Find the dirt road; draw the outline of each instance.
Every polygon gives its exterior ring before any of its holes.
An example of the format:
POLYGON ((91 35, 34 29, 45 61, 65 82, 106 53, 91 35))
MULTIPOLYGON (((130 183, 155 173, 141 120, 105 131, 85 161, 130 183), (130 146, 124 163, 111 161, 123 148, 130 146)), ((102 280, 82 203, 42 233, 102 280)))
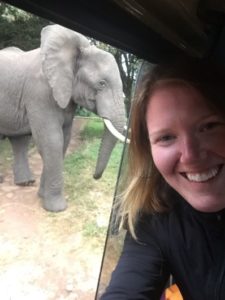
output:
MULTIPOLYGON (((13 185, 12 173, 9 169, 4 179, 4 183, 0 184, 0 286, 0 295, 1 300, 73 300, 77 299, 82 300, 93 300, 95 294, 104 245, 96 249, 83 238, 82 234, 79 230, 75 232, 68 225, 72 220, 70 214, 70 207, 64 212, 57 214, 47 213, 40 205, 40 200, 36 194, 38 187, 42 165, 40 157, 33 148, 30 154, 30 163, 35 176, 37 180, 34 186, 26 187, 21 187, 13 185)), ((82 128, 84 123, 75 120, 73 134, 68 153, 75 150, 79 142, 79 132, 78 128, 82 128)))

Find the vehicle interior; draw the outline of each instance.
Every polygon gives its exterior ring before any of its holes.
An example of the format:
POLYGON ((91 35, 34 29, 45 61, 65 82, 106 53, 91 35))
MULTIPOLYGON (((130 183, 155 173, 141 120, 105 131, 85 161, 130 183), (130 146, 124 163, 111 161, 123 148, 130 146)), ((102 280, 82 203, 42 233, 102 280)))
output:
MULTIPOLYGON (((221 0, 105 0, 94 0, 90 1, 86 0, 68 1, 38 0, 34 1, 28 0, 8 0, 4 2, 36 15, 47 19, 105 43, 106 43, 135 55, 143 60, 137 80, 133 85, 136 86, 149 65, 169 60, 173 57, 181 53, 201 59, 207 57, 213 57, 222 64, 225 63, 225 1, 221 0)), ((95 299, 99 299, 107 284, 116 261, 110 264, 109 248, 113 247, 117 243, 121 244, 121 238, 117 239, 117 229, 114 223, 114 211, 112 211, 107 234, 104 252, 102 254, 102 263, 97 286, 96 291, 95 299)), ((114 193, 114 199, 119 192, 120 188, 120 176, 126 163, 126 146, 125 146, 117 180, 116 189, 114 193)))

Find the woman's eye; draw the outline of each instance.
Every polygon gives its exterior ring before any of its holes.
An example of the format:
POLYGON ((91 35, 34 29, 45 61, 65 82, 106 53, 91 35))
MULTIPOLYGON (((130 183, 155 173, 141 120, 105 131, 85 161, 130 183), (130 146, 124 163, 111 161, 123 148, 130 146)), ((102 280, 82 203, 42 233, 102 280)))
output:
POLYGON ((215 122, 215 121, 213 122, 209 122, 201 126, 200 131, 203 132, 212 130, 216 128, 222 124, 219 122, 215 122))
POLYGON ((170 142, 175 139, 175 137, 171 135, 164 135, 159 137, 158 137, 156 141, 160 143, 166 143, 170 142))

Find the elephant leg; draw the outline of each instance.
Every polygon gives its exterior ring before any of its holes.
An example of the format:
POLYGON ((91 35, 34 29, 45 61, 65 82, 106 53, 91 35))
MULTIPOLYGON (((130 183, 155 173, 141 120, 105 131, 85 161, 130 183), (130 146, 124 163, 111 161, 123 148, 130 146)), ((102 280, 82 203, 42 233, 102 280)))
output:
POLYGON ((36 144, 38 145, 38 149, 43 161, 43 168, 41 178, 40 188, 38 193, 41 197, 43 201, 43 207, 48 211, 56 212, 65 210, 67 206, 65 199, 63 195, 63 136, 62 129, 58 129, 57 132, 50 132, 46 136, 46 132, 42 132, 39 137, 36 137, 36 144))
POLYGON ((75 103, 72 103, 68 106, 66 116, 65 121, 66 119, 66 121, 63 126, 63 140, 64 138, 63 147, 63 156, 65 156, 68 146, 70 142, 72 129, 74 114, 75 111, 77 106, 75 103))
POLYGON ((72 124, 71 122, 71 125, 69 125, 63 128, 63 135, 64 139, 63 150, 63 156, 65 156, 66 152, 67 149, 71 138, 72 124))
MULTIPOLYGON (((66 151, 68 147, 71 138, 72 122, 71 125, 64 128, 63 129, 63 141, 64 139, 63 146, 63 158, 65 157, 66 151)), ((47 172, 42 172, 41 178, 40 181, 40 185, 38 193, 39 196, 44 199, 45 189, 45 173, 47 172)))
POLYGON ((14 159, 13 165, 14 181, 15 184, 24 186, 33 184, 35 181, 32 173, 29 167, 28 156, 28 148, 31 137, 31 136, 27 135, 25 136, 9 137, 9 140, 12 146, 13 153, 14 159))

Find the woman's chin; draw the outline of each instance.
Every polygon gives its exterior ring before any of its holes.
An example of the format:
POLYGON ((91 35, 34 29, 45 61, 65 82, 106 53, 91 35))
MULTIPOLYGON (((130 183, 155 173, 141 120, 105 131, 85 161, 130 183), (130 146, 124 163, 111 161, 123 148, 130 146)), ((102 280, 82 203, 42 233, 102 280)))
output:
POLYGON ((214 196, 213 198, 203 199, 199 199, 197 203, 196 202, 196 201, 187 201, 195 210, 206 213, 211 213, 220 211, 225 208, 225 199, 224 197, 223 201, 218 201, 218 199, 215 200, 214 196))

